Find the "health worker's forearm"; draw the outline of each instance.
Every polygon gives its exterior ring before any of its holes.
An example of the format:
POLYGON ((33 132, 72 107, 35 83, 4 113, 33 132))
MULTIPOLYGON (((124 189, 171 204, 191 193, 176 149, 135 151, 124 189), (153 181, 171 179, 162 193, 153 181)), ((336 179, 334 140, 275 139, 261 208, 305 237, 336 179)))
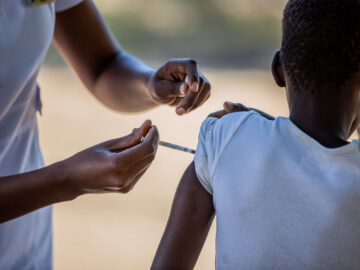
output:
POLYGON ((72 199, 74 198, 66 187, 65 180, 62 175, 60 162, 51 166, 45 168, 22 174, 3 177, 0 177, 0 223, 2 223, 29 213, 33 211, 52 204, 72 199))

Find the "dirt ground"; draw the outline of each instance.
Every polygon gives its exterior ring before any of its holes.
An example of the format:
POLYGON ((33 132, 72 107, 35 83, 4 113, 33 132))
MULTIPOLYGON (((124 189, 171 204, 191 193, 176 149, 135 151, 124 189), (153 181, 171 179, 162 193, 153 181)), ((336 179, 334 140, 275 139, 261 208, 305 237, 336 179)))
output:
MULTIPOLYGON (((87 195, 70 202, 59 204, 54 207, 54 260, 55 270, 136 269, 149 269, 164 228, 179 179, 187 166, 192 160, 193 155, 159 147, 157 157, 151 167, 132 192, 126 195, 113 194, 97 195, 87 195)), ((40 77, 43 105, 43 116, 39 117, 40 139, 46 163, 49 164, 67 157, 83 149, 108 139, 123 136, 142 123, 146 119, 150 119, 158 126, 162 140, 194 148, 197 142, 197 134, 201 123, 207 114, 220 108, 225 100, 238 101, 264 110, 274 115, 287 116, 287 108, 284 91, 276 87, 272 80, 269 72, 251 71, 205 71, 213 86, 212 97, 202 108, 184 117, 178 117, 171 108, 165 107, 137 115, 118 114, 107 109, 94 99, 84 88, 73 73, 65 69, 44 68, 40 77)), ((214 269, 215 239, 215 226, 213 226, 195 269, 214 269)))

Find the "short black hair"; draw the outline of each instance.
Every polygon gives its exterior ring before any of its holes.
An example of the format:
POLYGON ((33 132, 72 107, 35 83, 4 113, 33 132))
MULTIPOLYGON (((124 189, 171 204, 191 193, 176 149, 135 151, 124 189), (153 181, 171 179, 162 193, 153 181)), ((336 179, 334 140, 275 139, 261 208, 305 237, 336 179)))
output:
POLYGON ((283 33, 281 53, 281 62, 295 90, 304 91, 310 91, 315 94, 321 91, 340 90, 355 72, 360 71, 360 0, 290 0, 285 8, 282 25, 283 29, 283 33))

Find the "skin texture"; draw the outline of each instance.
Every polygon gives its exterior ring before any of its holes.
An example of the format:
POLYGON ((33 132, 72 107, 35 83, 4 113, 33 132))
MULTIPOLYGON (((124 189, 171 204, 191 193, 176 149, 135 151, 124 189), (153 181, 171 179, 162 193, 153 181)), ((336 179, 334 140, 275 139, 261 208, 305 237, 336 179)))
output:
POLYGON ((212 223, 215 214, 211 196, 202 186, 198 180, 195 171, 194 163, 191 163, 185 172, 180 182, 176 192, 169 219, 164 233, 155 256, 151 269, 156 270, 168 269, 177 270, 193 269, 195 265, 212 223))
POLYGON ((90 92, 96 96, 102 103, 116 111, 127 112, 140 112, 165 104, 175 107, 177 114, 182 115, 202 105, 210 96, 210 85, 208 81, 198 70, 196 61, 192 59, 171 59, 157 70, 154 69, 135 57, 124 51, 112 35, 93 2, 85 0, 84 2, 69 10, 57 14, 54 38, 54 43, 63 56, 73 68, 90 92), (187 75, 188 83, 184 82, 187 75))
POLYGON ((44 168, 32 172, 0 178, 0 223, 4 222, 45 206, 59 202, 71 200, 82 194, 98 192, 116 192, 125 193, 129 192, 154 160, 158 144, 159 134, 156 127, 151 125, 151 121, 146 120, 140 128, 134 129, 132 133, 124 137, 108 141, 97 145, 83 151, 65 160, 44 168), (145 140, 141 143, 141 138, 146 136, 145 140))
MULTIPOLYGON (((289 82, 287 75, 281 65, 280 52, 276 51, 274 58, 272 68, 274 78, 279 87, 285 87, 290 111, 290 117, 291 121, 310 136, 326 147, 333 148, 340 147, 347 144, 347 140, 359 125, 360 113, 360 74, 355 74, 344 89, 337 91, 334 95, 317 97, 306 91, 295 91, 289 82)), ((209 229, 213 216, 214 208, 211 197, 198 181, 193 165, 192 163, 181 179, 173 204, 167 226, 154 259, 152 269, 157 270, 175 269, 184 270, 193 269, 197 260, 209 229)), ((236 111, 245 111, 250 110, 241 104, 224 103, 224 109, 209 116, 220 118, 228 113, 236 111)), ((269 115, 259 112, 265 117, 272 119, 269 115)))
MULTIPOLYGON (((140 112, 166 104, 175 107, 176 113, 182 115, 191 111, 204 103, 210 97, 210 85, 207 80, 198 70, 196 61, 192 59, 172 59, 156 70, 123 50, 115 40, 97 9, 92 1, 86 0, 80 4, 66 11, 57 14, 54 38, 54 43, 63 56, 75 71, 87 88, 98 100, 110 108, 120 112, 140 112)), ((141 127, 128 136, 102 143, 79 153, 68 159, 33 172, 0 178, 0 223, 10 220, 45 206, 64 201, 71 200, 85 193, 117 192, 124 193, 129 192, 150 165, 155 156, 159 137, 156 127, 152 127, 150 121, 146 121, 141 127), (144 142, 140 142, 140 137, 148 135, 144 142)))
POLYGON ((307 134, 326 147, 331 148, 336 148, 348 144, 347 140, 358 127, 360 118, 360 72, 356 73, 345 85, 343 89, 339 89, 330 95, 328 91, 321 91, 321 94, 314 95, 310 94, 306 91, 296 91, 290 82, 290 80, 281 64, 280 57, 280 51, 277 51, 274 57, 272 70, 274 78, 279 87, 285 87, 290 113, 289 117, 291 121, 307 134))
POLYGON ((276 119, 272 116, 260 110, 253 108, 249 108, 244 105, 240 103, 224 102, 223 107, 224 109, 212 113, 207 116, 210 117, 214 117, 219 119, 228 114, 236 112, 249 111, 251 110, 256 112, 263 116, 264 117, 270 120, 274 120, 276 119))

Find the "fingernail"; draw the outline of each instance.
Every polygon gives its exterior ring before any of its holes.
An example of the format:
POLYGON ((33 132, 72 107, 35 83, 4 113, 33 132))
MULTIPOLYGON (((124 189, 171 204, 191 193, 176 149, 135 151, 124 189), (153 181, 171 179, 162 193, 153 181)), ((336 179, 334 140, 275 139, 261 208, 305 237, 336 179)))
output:
POLYGON ((183 95, 185 95, 185 91, 186 85, 184 82, 180 87, 180 93, 183 95))
POLYGON ((193 82, 191 87, 193 91, 193 92, 197 92, 198 90, 198 83, 197 82, 193 82))
POLYGON ((234 110, 234 105, 230 102, 225 102, 227 107, 232 110, 233 108, 234 110))
POLYGON ((150 124, 151 125, 152 124, 151 120, 147 119, 149 120, 145 120, 142 125, 143 126, 150 124))
MULTIPOLYGON (((153 142, 153 147, 156 148, 156 145, 157 147, 159 141, 159 137, 157 136, 156 136, 154 141, 153 142)), ((155 126, 152 127, 153 131, 154 133, 157 128, 156 126, 155 126)))
POLYGON ((148 132, 145 137, 146 138, 148 138, 154 131, 154 126, 150 126, 152 127, 148 130, 148 132))
POLYGON ((177 108, 176 111, 179 115, 182 115, 186 112, 184 108, 180 107, 181 108, 177 108))

